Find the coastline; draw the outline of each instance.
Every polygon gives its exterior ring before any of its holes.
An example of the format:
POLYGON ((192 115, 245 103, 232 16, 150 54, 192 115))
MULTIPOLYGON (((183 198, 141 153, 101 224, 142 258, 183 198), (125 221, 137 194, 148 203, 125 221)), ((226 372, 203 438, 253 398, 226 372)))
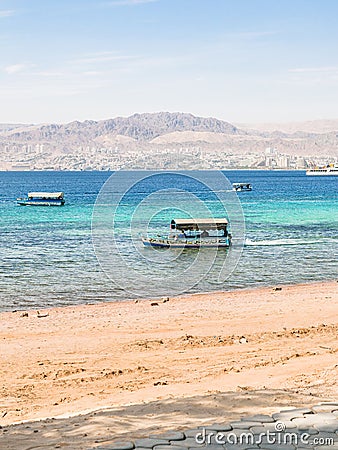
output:
MULTIPOLYGON (((82 303, 78 303, 52 306, 48 305, 44 306, 40 305, 40 306, 35 305, 24 308, 20 305, 17 309, 12 307, 5 309, 0 309, 0 315, 7 313, 21 313, 33 311, 43 311, 47 313, 49 310, 73 308, 79 308, 85 306, 91 306, 109 304, 123 304, 155 301, 161 301, 162 296, 148 296, 146 297, 135 297, 133 298, 127 297, 123 299, 109 300, 100 300, 96 302, 90 301, 82 303)), ((311 286, 324 283, 333 283, 337 281, 336 278, 331 278, 327 279, 316 279, 315 281, 311 281, 292 283, 265 284, 257 286, 249 286, 233 288, 233 286, 227 290, 218 290, 193 292, 175 295, 171 299, 183 299, 194 298, 200 296, 211 296, 219 294, 231 294, 235 292, 245 292, 249 291, 251 292, 269 289, 273 289, 276 287, 280 287, 285 288, 295 286, 311 286)))

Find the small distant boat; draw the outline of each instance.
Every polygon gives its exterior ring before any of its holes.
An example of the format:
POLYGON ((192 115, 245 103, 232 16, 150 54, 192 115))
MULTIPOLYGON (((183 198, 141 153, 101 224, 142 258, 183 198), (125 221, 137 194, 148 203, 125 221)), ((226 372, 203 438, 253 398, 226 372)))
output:
POLYGON ((228 220, 224 218, 216 219, 211 218, 207 219, 172 219, 170 227, 170 234, 166 237, 162 236, 152 237, 143 237, 142 241, 145 247, 170 248, 198 249, 205 248, 228 248, 231 244, 231 235, 228 231, 228 220))
POLYGON ((238 192, 245 191, 252 191, 252 185, 249 183, 233 183, 233 190, 238 192))
POLYGON ((338 175, 338 166, 335 166, 331 164, 323 167, 315 167, 311 168, 306 171, 306 175, 311 176, 327 176, 338 175))
POLYGON ((26 198, 17 198, 17 204, 23 206, 63 206, 65 203, 64 196, 64 192, 29 192, 26 198))

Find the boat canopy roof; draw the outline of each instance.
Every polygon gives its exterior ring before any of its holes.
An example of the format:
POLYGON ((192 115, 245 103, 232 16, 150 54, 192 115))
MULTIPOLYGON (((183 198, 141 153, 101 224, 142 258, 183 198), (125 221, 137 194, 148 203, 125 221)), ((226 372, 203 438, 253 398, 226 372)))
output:
POLYGON ((59 199, 64 197, 64 193, 62 192, 29 192, 28 194, 28 198, 33 198, 52 199, 59 199))
POLYGON ((250 186, 251 184, 252 183, 248 183, 244 182, 246 183, 233 183, 233 186, 250 186))
POLYGON ((179 230, 210 230, 214 229, 218 230, 222 230, 226 229, 229 221, 225 218, 193 218, 189 219, 173 219, 171 222, 171 228, 179 230))

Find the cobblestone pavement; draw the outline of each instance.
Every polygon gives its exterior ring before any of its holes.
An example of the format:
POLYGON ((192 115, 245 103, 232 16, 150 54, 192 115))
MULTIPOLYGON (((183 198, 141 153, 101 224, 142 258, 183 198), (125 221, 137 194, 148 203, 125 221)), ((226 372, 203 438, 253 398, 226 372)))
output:
POLYGON ((284 410, 271 416, 267 415, 257 415, 246 417, 234 422, 213 424, 183 431, 172 431, 161 434, 153 434, 146 438, 130 441, 121 441, 102 446, 92 447, 88 450, 175 450, 195 450, 205 447, 209 450, 234 449, 244 450, 263 449, 267 450, 274 449, 282 450, 297 449, 331 450, 338 449, 338 403, 324 403, 309 408, 284 410))

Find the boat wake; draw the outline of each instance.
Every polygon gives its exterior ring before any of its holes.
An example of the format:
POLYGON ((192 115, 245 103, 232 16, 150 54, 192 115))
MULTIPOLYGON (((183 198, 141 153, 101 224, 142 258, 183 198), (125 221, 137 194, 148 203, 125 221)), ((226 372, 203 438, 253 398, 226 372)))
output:
POLYGON ((295 245, 314 244, 319 242, 316 240, 293 239, 281 239, 269 240, 253 241, 247 238, 244 245, 247 246, 284 246, 295 245))

